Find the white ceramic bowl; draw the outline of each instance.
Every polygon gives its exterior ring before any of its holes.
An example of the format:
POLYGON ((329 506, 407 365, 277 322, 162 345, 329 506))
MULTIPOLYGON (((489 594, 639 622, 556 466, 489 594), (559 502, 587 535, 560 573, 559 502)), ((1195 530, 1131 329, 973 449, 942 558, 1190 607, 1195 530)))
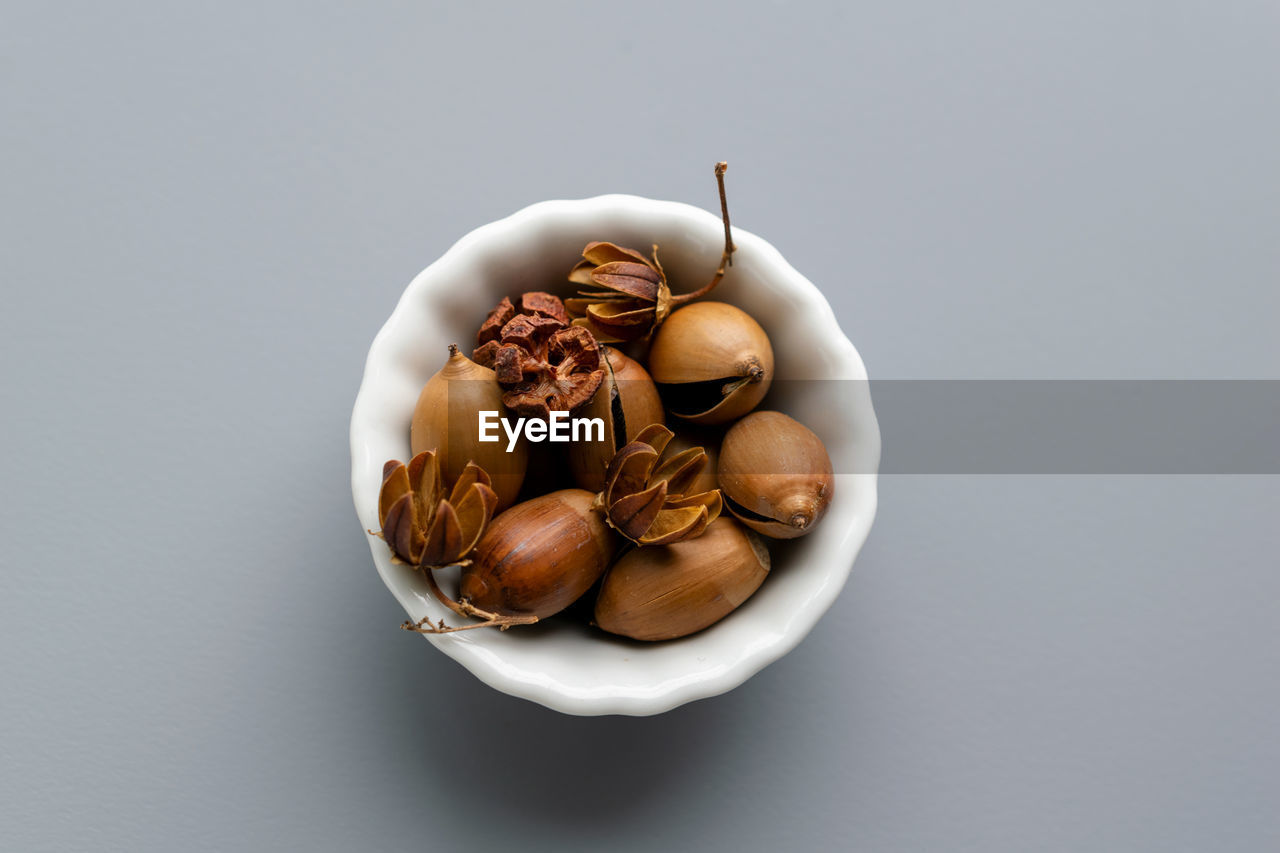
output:
MULTIPOLYGON (((763 239, 736 228, 733 268, 711 298, 738 305, 757 319, 769 334, 776 356, 776 383, 762 407, 784 410, 814 430, 825 441, 837 473, 836 493, 825 519, 812 534, 774 548, 773 570, 757 593, 734 613, 705 631, 674 641, 646 644, 611 637, 567 622, 506 631, 482 630, 426 637, 430 642, 492 687, 566 713, 649 715, 730 690, 796 646, 835 600, 869 531, 876 509, 880 438, 861 360, 820 292, 763 239)), ((543 202, 470 232, 412 281, 371 346, 351 423, 353 493, 361 529, 377 529, 376 504, 384 461, 409 458, 409 423, 421 386, 444 363, 450 341, 468 347, 487 312, 503 296, 534 289, 564 290, 565 275, 588 241, 602 239, 644 249, 655 242, 676 293, 700 287, 714 269, 722 250, 723 226, 717 216, 689 205, 609 194, 584 200, 543 202)), ((411 618, 457 619, 431 597, 420 577, 407 567, 391 564, 385 543, 370 535, 369 543, 379 574, 411 618)))

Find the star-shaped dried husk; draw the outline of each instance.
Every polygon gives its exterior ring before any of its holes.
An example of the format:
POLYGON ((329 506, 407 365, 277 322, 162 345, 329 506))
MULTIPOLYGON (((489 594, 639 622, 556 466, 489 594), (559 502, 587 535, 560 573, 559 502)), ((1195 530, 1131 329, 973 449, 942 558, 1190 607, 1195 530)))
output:
POLYGON ((722 511, 722 498, 718 490, 694 494, 685 494, 707 463, 707 456, 701 447, 694 447, 670 456, 663 454, 674 434, 663 426, 655 424, 644 428, 632 442, 621 448, 609 463, 604 491, 596 499, 605 509, 608 523, 637 545, 667 545, 700 536, 722 511))
POLYGON ((394 559, 422 569, 458 563, 473 550, 493 515, 499 500, 485 471, 472 463, 468 463, 452 490, 446 495, 442 480, 440 460, 434 450, 417 454, 407 465, 395 460, 386 462, 379 499, 379 516, 383 537, 392 550, 394 559))
POLYGON ((643 338, 664 321, 672 306, 671 292, 657 255, 657 246, 653 247, 652 261, 635 251, 609 242, 591 242, 583 249, 583 259, 569 273, 569 281, 580 286, 578 298, 567 299, 564 304, 577 325, 587 327, 600 342, 619 342, 643 338))
POLYGON ((721 281, 734 252, 724 187, 724 174, 728 164, 720 161, 715 167, 725 233, 725 243, 719 266, 710 282, 696 291, 673 296, 657 254, 658 246, 653 246, 651 259, 632 249, 601 241, 588 243, 582 252, 583 258, 570 271, 568 280, 579 286, 578 297, 565 300, 565 306, 575 325, 586 327, 600 343, 613 343, 637 340, 648 336, 663 323, 674 308, 707 294, 721 281))

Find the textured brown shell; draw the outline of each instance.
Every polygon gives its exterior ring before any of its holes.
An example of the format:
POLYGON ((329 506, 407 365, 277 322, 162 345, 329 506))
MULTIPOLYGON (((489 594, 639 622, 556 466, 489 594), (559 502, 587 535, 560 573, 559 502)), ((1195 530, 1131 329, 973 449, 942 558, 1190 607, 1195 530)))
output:
POLYGON ((584 490, 570 489, 553 492, 518 504, 495 518, 475 549, 472 564, 463 570, 460 592, 473 606, 504 615, 532 615, 541 619, 561 611, 588 590, 605 571, 617 547, 618 539, 605 523, 600 512, 591 508, 595 495, 584 490))
POLYGON ((607 366, 605 379, 591 400, 574 414, 577 418, 600 418, 604 424, 604 438, 600 441, 577 441, 569 447, 567 456, 574 481, 582 488, 597 492, 604 488, 605 471, 609 461, 622 445, 635 439, 641 430, 648 425, 665 423, 663 405, 656 387, 648 373, 639 363, 612 347, 602 348, 607 366), (621 408, 626 435, 620 445, 616 440, 615 415, 617 406, 621 408))
POLYGON ((690 304, 675 310, 655 334, 648 358, 650 375, 659 386, 677 386, 703 382, 707 390, 705 404, 696 412, 671 412, 675 416, 696 424, 718 424, 727 423, 749 412, 763 399, 771 384, 774 372, 774 356, 767 334, 751 316, 737 307, 722 302, 704 301, 690 304))
POLYGON ((789 416, 775 411, 752 412, 733 425, 726 434, 721 449, 717 474, 727 507, 733 515, 756 531, 774 538, 795 538, 811 532, 825 514, 834 494, 834 480, 832 464, 824 445, 815 433, 789 416))
POLYGON ((499 511, 513 504, 523 482, 528 463, 528 446, 522 437, 510 454, 506 450, 508 442, 500 427, 501 440, 496 442, 479 442, 478 413, 485 410, 504 414, 501 389, 493 371, 456 352, 424 386, 415 407, 410 432, 411 449, 414 455, 435 449, 441 458, 444 482, 451 487, 462 475, 468 462, 473 462, 488 473, 499 502, 499 511))
POLYGON ((622 557, 607 573, 595 607, 595 622, 605 631, 639 640, 654 641, 681 637, 704 629, 722 619, 750 597, 760 587, 770 568, 769 552, 757 537, 729 518, 722 517, 713 522, 701 537, 668 546, 635 549, 622 557))

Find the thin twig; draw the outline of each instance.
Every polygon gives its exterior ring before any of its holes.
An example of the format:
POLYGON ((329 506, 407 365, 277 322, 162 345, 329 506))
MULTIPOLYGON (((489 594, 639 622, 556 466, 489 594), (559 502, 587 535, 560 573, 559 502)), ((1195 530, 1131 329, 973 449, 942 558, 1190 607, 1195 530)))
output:
POLYGON ((415 622, 407 621, 401 625, 402 629, 427 634, 441 634, 488 627, 494 627, 505 630, 514 625, 522 625, 533 624, 540 620, 535 616, 505 616, 478 608, 464 598, 456 601, 443 592, 438 583, 432 568, 428 567, 423 569, 431 592, 441 603, 460 616, 483 620, 477 623, 460 626, 447 626, 441 619, 433 624, 428 616, 415 622))
POLYGON ((726 267, 732 266, 732 256, 736 248, 732 240, 730 222, 725 187, 724 176, 728 163, 723 161, 716 164, 715 171, 719 192, 725 236, 725 242, 719 266, 711 281, 703 287, 695 291, 672 297, 672 305, 680 305, 705 295, 717 286, 725 274, 726 267))
POLYGON ((732 266, 732 253, 736 248, 732 240, 724 179, 724 175, 727 169, 727 162, 721 161, 715 167, 725 233, 725 248, 722 260, 722 269, 724 264, 732 266))

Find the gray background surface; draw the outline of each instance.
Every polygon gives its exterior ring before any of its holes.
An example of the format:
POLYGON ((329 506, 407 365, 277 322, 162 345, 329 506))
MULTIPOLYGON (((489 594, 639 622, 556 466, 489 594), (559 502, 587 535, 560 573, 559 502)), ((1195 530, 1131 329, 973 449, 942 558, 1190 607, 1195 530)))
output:
POLYGON ((572 719, 495 693, 397 626, 403 613, 376 577, 348 495, 347 421, 368 345, 408 280, 467 230, 540 199, 622 191, 715 207, 709 164, 727 158, 735 222, 768 238, 827 294, 875 378, 1279 378, 1280 8, 1273 3, 1081 3, 628 5, 228 4, 5 4, 0 13, 0 363, 4 392, 0 581, 0 850, 346 850, 610 847, 617 849, 1102 850, 1265 850, 1280 846, 1278 483, 1277 477, 885 477, 874 531, 840 600, 800 648, 735 692, 652 719, 572 719))

